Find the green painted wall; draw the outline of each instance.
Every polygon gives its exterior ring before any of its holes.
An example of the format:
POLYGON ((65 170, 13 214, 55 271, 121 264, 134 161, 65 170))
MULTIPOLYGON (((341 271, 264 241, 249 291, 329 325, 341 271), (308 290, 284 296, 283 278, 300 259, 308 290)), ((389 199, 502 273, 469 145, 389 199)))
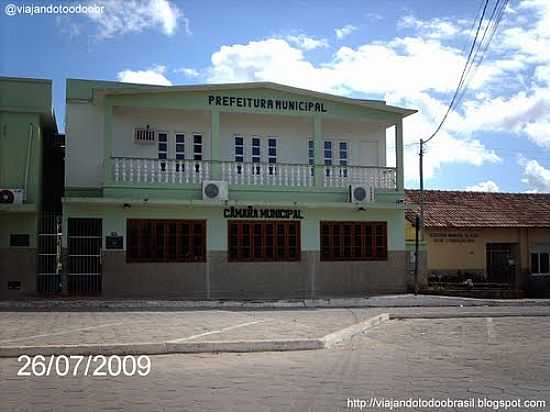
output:
MULTIPOLYGON (((174 219, 208 219, 207 234, 207 246, 209 251, 227 251, 227 219, 223 217, 223 207, 204 207, 175 205, 162 207, 156 206, 133 206, 126 208, 120 205, 88 206, 65 204, 64 209, 65 228, 67 219, 73 217, 93 217, 103 219, 103 237, 113 232, 126 235, 126 218, 174 219)), ((302 230, 302 251, 319 251, 319 224, 320 220, 349 221, 382 221, 388 223, 388 250, 393 251, 405 251, 404 235, 405 229, 402 209, 368 209, 364 211, 353 209, 303 208, 304 218, 301 222, 302 230)))
POLYGON ((42 113, 46 113, 51 112, 52 104, 52 84, 51 80, 14 78, 4 77, 0 77, 0 111, 20 111, 42 113))
POLYGON ((30 234, 30 248, 36 248, 37 246, 38 217, 36 213, 14 213, 4 214, 0 213, 0 249, 9 247, 9 242, 10 234, 30 234))
POLYGON ((25 188, 25 172, 27 165, 27 155, 30 145, 29 172, 26 203, 40 205, 40 192, 42 152, 42 131, 40 127, 40 115, 35 113, 15 112, 1 112, 0 117, 0 187, 13 188, 25 188), (31 126, 33 131, 31 139, 30 135, 31 126))

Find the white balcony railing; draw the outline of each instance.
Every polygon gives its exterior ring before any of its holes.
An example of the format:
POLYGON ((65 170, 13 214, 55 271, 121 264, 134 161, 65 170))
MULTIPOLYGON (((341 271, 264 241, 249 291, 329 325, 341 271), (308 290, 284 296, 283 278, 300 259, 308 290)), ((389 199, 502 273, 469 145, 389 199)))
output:
MULTIPOLYGON (((113 178, 115 182, 132 183, 183 184, 201 183, 203 180, 220 179, 230 184, 299 187, 312 187, 315 183, 313 166, 301 164, 265 163, 242 163, 226 161, 217 162, 211 161, 143 159, 135 158, 113 157, 113 178), (217 164, 216 176, 212 176, 212 168, 217 164)), ((346 166, 317 166, 321 169, 319 187, 346 187, 351 184, 371 185, 378 189, 396 189, 396 168, 378 167, 346 166)))
POLYGON ((115 157, 113 160, 113 178, 115 182, 136 183, 186 184, 195 183, 199 183, 210 178, 209 161, 180 160, 169 160, 151 159, 133 158, 115 157))
POLYGON ((222 180, 226 181, 230 184, 255 185, 281 186, 302 187, 308 187, 313 186, 313 179, 312 169, 309 165, 275 163, 271 164, 267 163, 249 163, 227 162, 221 162, 221 174, 222 180))
POLYGON ((322 166, 323 172, 322 185, 326 187, 345 187, 351 184, 358 185, 365 185, 372 186, 379 189, 396 189, 396 172, 395 168, 382 167, 342 166, 322 166))

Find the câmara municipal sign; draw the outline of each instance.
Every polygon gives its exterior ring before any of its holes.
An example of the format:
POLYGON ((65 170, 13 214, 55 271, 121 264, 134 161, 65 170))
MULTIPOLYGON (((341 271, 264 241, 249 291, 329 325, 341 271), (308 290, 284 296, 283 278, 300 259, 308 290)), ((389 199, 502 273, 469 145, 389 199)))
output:
POLYGON ((285 209, 263 208, 259 209, 251 206, 240 208, 234 207, 224 208, 224 218, 243 218, 254 219, 258 218, 262 219, 304 219, 301 209, 285 209))

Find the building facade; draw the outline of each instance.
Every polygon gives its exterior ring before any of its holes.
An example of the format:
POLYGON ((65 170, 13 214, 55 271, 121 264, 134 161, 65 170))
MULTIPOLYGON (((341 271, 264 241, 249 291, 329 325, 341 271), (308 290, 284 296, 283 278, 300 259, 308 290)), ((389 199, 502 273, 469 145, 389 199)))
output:
MULTIPOLYGON (((550 194, 492 193, 449 191, 429 191, 424 192, 425 209, 424 213, 425 227, 424 239, 421 243, 421 284, 423 288, 440 285, 456 289, 456 285, 471 280, 470 287, 507 289, 531 296, 550 296, 550 194)), ((415 215, 419 212, 420 196, 418 191, 406 190, 406 200, 408 205, 406 239, 407 245, 412 253, 415 239, 415 215)))
POLYGON ((52 105, 52 84, 50 80, 0 77, 0 298, 36 293, 40 216, 50 205, 48 194, 43 193, 43 185, 44 149, 57 137, 57 128, 52 105))
POLYGON ((67 287, 77 294, 99 294, 106 297, 155 296, 200 299, 235 299, 312 298, 326 296, 363 296, 371 294, 405 292, 407 279, 407 258, 404 235, 402 119, 415 111, 387 105, 383 102, 345 98, 269 83, 163 87, 83 80, 67 80, 65 196, 62 203, 67 257, 67 287), (386 132, 390 127, 394 132, 396 167, 386 167, 386 132))

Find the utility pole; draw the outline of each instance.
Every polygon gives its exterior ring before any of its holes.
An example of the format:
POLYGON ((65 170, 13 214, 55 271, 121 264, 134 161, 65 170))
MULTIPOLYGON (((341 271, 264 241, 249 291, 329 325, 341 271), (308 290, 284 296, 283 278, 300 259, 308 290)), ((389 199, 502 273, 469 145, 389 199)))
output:
POLYGON ((420 183, 419 198, 420 214, 417 212, 415 220, 415 270, 414 274, 415 290, 415 295, 418 294, 419 287, 418 282, 419 258, 419 243, 420 237, 423 241, 424 237, 424 193, 423 170, 424 141, 424 140, 420 138, 419 161, 419 179, 420 183))

